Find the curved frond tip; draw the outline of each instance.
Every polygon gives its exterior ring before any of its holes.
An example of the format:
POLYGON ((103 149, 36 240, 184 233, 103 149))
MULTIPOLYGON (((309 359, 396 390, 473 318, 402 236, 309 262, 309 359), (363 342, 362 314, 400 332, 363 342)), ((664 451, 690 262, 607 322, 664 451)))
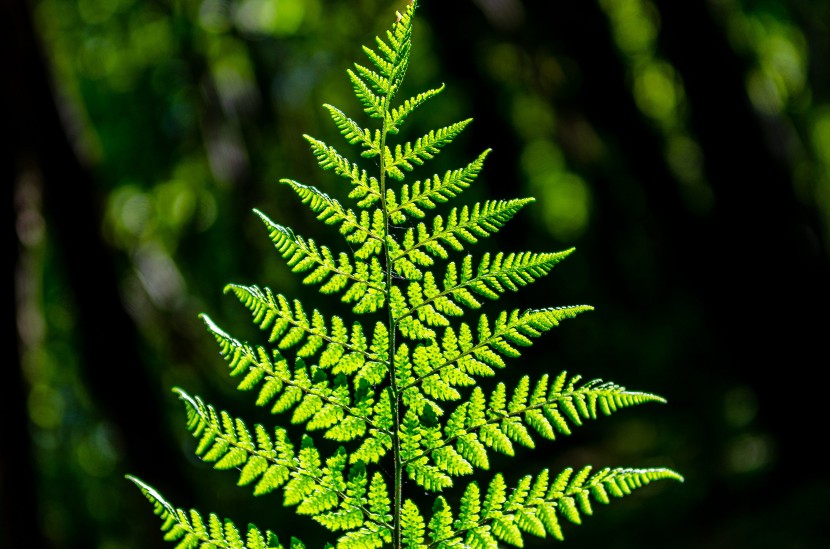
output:
POLYGON ((153 505, 155 514, 162 520, 161 530, 165 533, 164 540, 171 542, 178 542, 177 547, 182 549, 214 547, 228 549, 305 549, 305 545, 296 538, 292 538, 290 545, 286 547, 280 543, 276 535, 269 530, 264 533, 253 524, 249 524, 246 530, 240 531, 230 519, 220 519, 217 515, 210 513, 207 522, 197 510, 186 511, 180 508, 175 508, 163 498, 157 490, 136 477, 127 474, 126 478, 135 484, 153 505))

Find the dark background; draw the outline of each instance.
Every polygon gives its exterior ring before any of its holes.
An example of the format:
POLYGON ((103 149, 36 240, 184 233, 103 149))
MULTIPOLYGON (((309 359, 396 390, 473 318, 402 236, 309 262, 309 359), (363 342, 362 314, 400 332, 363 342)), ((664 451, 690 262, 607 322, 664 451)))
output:
MULTIPOLYGON (((429 167, 439 172, 469 163, 484 147, 495 149, 477 186, 464 194, 464 201, 532 195, 538 199, 481 249, 554 251, 576 245, 577 252, 531 289, 506 298, 504 306, 537 307, 589 302, 598 310, 564 324, 512 363, 505 377, 566 370, 663 395, 669 403, 625 410, 513 461, 495 462, 514 477, 547 466, 671 466, 686 476, 686 484, 661 483, 605 508, 565 532, 568 547, 818 547, 827 546, 826 399, 830 254, 830 2, 722 0, 422 1, 406 95, 446 82, 447 91, 412 118, 411 136, 472 116, 476 122, 429 167)), ((199 509, 317 542, 275 495, 254 501, 248 489, 234 489, 235 474, 212 472, 196 460, 171 386, 179 385, 227 410, 248 410, 196 315, 203 310, 240 336, 251 334, 246 312, 220 290, 228 282, 262 284, 318 307, 324 300, 287 271, 251 210, 255 207, 304 235, 326 240, 328 234, 277 181, 287 176, 337 194, 341 180, 318 171, 301 134, 310 133, 354 157, 319 106, 328 101, 364 123, 344 72, 405 3, 374 0, 157 0, 0 0, 0 109, 7 138, 1 165, 8 186, 13 326, 3 382, 0 547, 107 548, 163 547, 150 506, 122 475, 132 473, 154 485, 177 506, 199 509)))

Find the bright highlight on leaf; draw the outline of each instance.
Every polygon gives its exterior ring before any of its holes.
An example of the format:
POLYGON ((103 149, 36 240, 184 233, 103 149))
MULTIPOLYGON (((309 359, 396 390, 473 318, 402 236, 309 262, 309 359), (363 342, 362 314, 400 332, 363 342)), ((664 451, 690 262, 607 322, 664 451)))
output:
MULTIPOLYGON (((394 140, 408 117, 441 93, 443 85, 397 101, 410 58, 413 17, 417 2, 412 1, 374 48, 362 48, 368 60, 347 72, 369 127, 337 106, 324 105, 334 125, 356 156, 347 156, 317 138, 304 136, 322 170, 331 170, 349 184, 348 201, 342 203, 315 187, 290 179, 281 180, 317 220, 341 235, 345 251, 335 251, 272 221, 264 212, 256 211, 278 253, 304 283, 351 306, 351 315, 344 317, 305 307, 301 301, 255 285, 231 284, 224 289, 249 310, 266 343, 245 342, 230 335, 206 315, 202 317, 240 391, 249 393, 254 402, 304 432, 246 422, 180 389, 175 389, 185 409, 186 427, 196 440, 195 455, 216 469, 230 472, 256 496, 280 493, 282 502, 331 532, 332 547, 340 549, 498 547, 500 542, 523 547, 525 534, 563 539, 563 521, 579 525, 598 503, 604 505, 654 481, 683 479, 670 469, 567 469, 552 477, 546 469, 510 485, 499 471, 484 477, 494 453, 516 457, 534 448, 540 439, 554 440, 589 421, 635 405, 663 401, 662 397, 562 372, 523 377, 514 385, 497 383, 485 392, 478 382, 504 368, 521 366, 522 350, 561 323, 593 308, 581 305, 525 310, 508 309, 469 313, 540 280, 574 251, 467 253, 474 244, 497 232, 533 198, 450 204, 443 214, 434 210, 457 199, 481 174, 489 149, 461 168, 409 182, 409 174, 441 153, 472 121, 468 119, 429 132, 413 141, 394 140), (432 507, 419 507, 423 493, 435 495, 432 507)), ((251 525, 241 530, 230 520, 173 507, 157 491, 136 477, 129 477, 153 505, 166 539, 181 548, 299 549, 305 546, 294 537, 285 547, 272 532, 251 525)))

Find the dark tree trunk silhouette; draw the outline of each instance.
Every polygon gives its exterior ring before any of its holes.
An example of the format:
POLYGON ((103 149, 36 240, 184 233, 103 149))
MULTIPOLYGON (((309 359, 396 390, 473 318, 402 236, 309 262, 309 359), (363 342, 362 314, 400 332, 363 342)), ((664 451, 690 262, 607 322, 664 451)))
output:
POLYGON ((3 380, 0 384, 0 400, 3 410, 4 448, 0 456, 0 547, 49 547, 39 523, 38 487, 30 434, 27 404, 27 389, 22 370, 20 338, 17 329, 18 316, 16 282, 17 271, 20 254, 20 243, 17 237, 17 209, 15 203, 15 188, 21 161, 26 153, 26 147, 22 144, 23 120, 13 106, 25 93, 25 87, 17 77, 26 70, 23 59, 17 54, 27 43, 26 26, 19 24, 27 18, 23 2, 0 0, 0 73, 4 75, 3 83, 0 87, 0 109, 7 124, 11 121, 11 130, 5 133, 12 139, 1 150, 2 177, 7 193, 6 217, 8 254, 7 265, 7 327, 14 327, 11 338, 11 348, 6 350, 6 357, 12 356, 3 371, 3 380))
MULTIPOLYGON (((6 176, 14 179, 17 165, 21 158, 30 158, 42 178, 44 210, 49 237, 54 240, 78 315, 76 326, 81 354, 79 361, 84 379, 97 407, 119 429, 129 470, 152 480, 172 495, 181 491, 183 479, 178 462, 158 459, 158 455, 172 457, 179 454, 162 412, 160 396, 167 393, 153 381, 142 357, 136 327, 120 300, 115 252, 105 244, 101 233, 102 211, 99 194, 92 175, 76 155, 61 119, 26 1, 3 0, 0 18, 3 23, 0 46, 3 52, 3 87, 8 95, 2 103, 6 119, 12 122, 8 135, 13 136, 13 155, 6 164, 6 176)), ((14 526, 10 531, 13 536, 27 536, 11 546, 33 546, 40 530, 31 526, 38 516, 34 507, 35 483, 31 468, 11 460, 30 462, 30 445, 25 418, 25 394, 3 400, 17 408, 14 439, 4 441, 5 466, 12 470, 6 478, 15 483, 11 490, 4 490, 4 506, 10 506, 12 513, 4 515, 14 526)), ((20 392, 23 388, 19 378, 2 382, 3 391, 20 392)), ((129 490, 126 480, 123 490, 129 490)))

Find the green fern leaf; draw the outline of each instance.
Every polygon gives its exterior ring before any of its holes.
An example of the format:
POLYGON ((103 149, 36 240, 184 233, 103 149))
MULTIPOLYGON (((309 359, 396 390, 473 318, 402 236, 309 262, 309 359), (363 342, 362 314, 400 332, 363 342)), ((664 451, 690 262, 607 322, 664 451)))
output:
MULTIPOLYGON (((181 509, 175 508, 164 499, 154 488, 135 477, 128 475, 126 478, 135 484, 144 495, 154 506, 154 512, 163 521, 162 530, 166 541, 179 542, 177 547, 215 547, 231 549, 285 549, 272 532, 266 531, 264 536, 256 526, 249 524, 244 541, 235 525, 228 519, 222 520, 214 514, 209 515, 209 528, 206 528, 201 515, 193 509, 188 513, 181 509)), ((289 549, 304 549, 304 544, 293 538, 289 549)))
MULTIPOLYGON (((253 323, 267 335, 267 343, 249 343, 232 337, 204 314, 203 319, 240 391, 249 392, 257 406, 268 407, 273 414, 285 413, 303 436, 297 448, 284 428, 252 425, 177 388, 197 455, 218 470, 237 470, 239 486, 248 486, 257 496, 282 490, 282 502, 333 533, 331 549, 429 548, 498 548, 501 542, 522 547, 524 535, 563 537, 562 521, 579 524, 597 507, 659 479, 683 480, 669 469, 566 469, 552 480, 547 470, 523 477, 511 488, 496 471, 483 496, 476 481, 468 483, 453 512, 455 479, 490 468, 490 451, 513 457, 535 447, 537 436, 551 440, 592 419, 663 398, 599 380, 587 381, 567 373, 520 378, 514 388, 498 382, 487 393, 476 383, 519 361, 524 348, 561 322, 591 309, 589 305, 479 314, 476 322, 463 318, 473 309, 539 280, 571 253, 497 252, 450 258, 498 231, 533 198, 453 204, 445 214, 427 213, 457 198, 480 176, 489 148, 464 167, 410 183, 408 173, 432 160, 470 124, 470 119, 427 132, 412 142, 396 137, 409 116, 444 89, 443 84, 395 103, 410 61, 413 16, 418 2, 413 0, 388 32, 363 50, 368 61, 347 71, 357 100, 369 118, 367 127, 330 103, 323 106, 347 144, 371 166, 374 175, 324 141, 305 135, 317 164, 348 182, 348 196, 341 201, 316 188, 290 179, 282 179, 319 221, 341 237, 348 252, 337 252, 274 222, 255 209, 278 253, 305 284, 350 306, 349 316, 333 316, 263 287, 231 284, 224 289, 250 311, 253 323), (413 499, 414 490, 438 494, 428 524, 413 499)), ((147 485, 133 478, 162 520, 164 538, 183 547, 282 549, 275 535, 250 526, 246 532, 212 514, 206 520, 197 512, 173 508, 147 485)), ((290 549, 302 549, 302 543, 292 538, 290 549)))
POLYGON ((452 511, 450 507, 443 497, 438 497, 433 508, 433 514, 428 526, 429 530, 429 537, 433 542, 432 546, 443 549, 447 549, 453 547, 460 547, 462 543, 461 538, 454 536, 452 511))
POLYGON ((376 209, 371 216, 367 211, 363 211, 359 216, 350 209, 346 209, 336 200, 315 188, 287 179, 282 179, 281 182, 290 186, 297 194, 303 203, 308 205, 321 221, 328 225, 339 225, 339 232, 346 237, 346 241, 354 245, 361 245, 352 253, 356 259, 365 260, 372 256, 380 253, 382 249, 382 237, 375 232, 382 223, 382 212, 376 209))
POLYGON ((496 474, 489 486, 482 505, 482 516, 485 521, 494 517, 501 516, 501 511, 506 500, 506 485, 503 478, 500 474, 496 474))
POLYGON ((497 474, 490 483, 479 517, 479 494, 477 484, 469 484, 462 499, 460 517, 455 525, 457 534, 466 531, 467 544, 480 537, 480 528, 489 525, 494 536, 513 545, 523 546, 522 531, 542 538, 549 534, 560 540, 564 540, 559 517, 563 517, 575 524, 582 524, 582 515, 592 515, 591 499, 603 504, 609 503, 608 495, 623 497, 655 481, 668 479, 682 481, 682 477, 673 471, 664 468, 642 469, 606 468, 592 475, 591 467, 585 467, 575 474, 572 469, 566 469, 559 474, 554 482, 548 488, 548 471, 544 470, 534 479, 528 475, 521 479, 508 499, 506 486, 501 475, 497 474))
POLYGON ((381 198, 380 184, 376 178, 368 176, 367 172, 341 155, 331 146, 308 135, 303 135, 311 146, 312 152, 321 168, 325 170, 331 169, 338 175, 350 181, 354 188, 349 195, 350 198, 358 200, 357 205, 362 208, 366 208, 378 202, 381 198))
POLYGON ((442 84, 440 87, 419 93, 415 96, 403 101, 399 107, 392 108, 386 119, 387 131, 392 134, 398 133, 398 128, 408 116, 427 101, 442 92, 445 86, 442 84))
MULTIPOLYGON (((461 322, 458 333, 450 327, 446 328, 442 341, 443 360, 426 373, 403 380, 403 389, 420 384, 431 376, 441 375, 458 378, 458 385, 467 385, 472 376, 494 376, 493 368, 502 368, 506 365, 500 354, 515 357, 518 351, 504 342, 504 338, 514 340, 521 337, 523 342, 530 341, 528 337, 537 337, 544 332, 558 325, 561 320, 572 318, 583 312, 593 310, 588 306, 575 306, 552 309, 533 310, 520 314, 517 309, 510 313, 503 312, 498 315, 495 330, 491 330, 486 316, 481 316, 478 329, 479 340, 476 344, 469 325, 461 322)), ((408 364, 403 359, 402 364, 408 364)), ((408 319, 404 318, 402 324, 408 319)))
MULTIPOLYGON (((488 448, 509 456, 515 455, 514 442, 531 449, 535 446, 529 427, 545 438, 555 439, 555 432, 547 418, 554 418, 557 430, 564 434, 570 434, 569 424, 581 425, 583 419, 594 419, 597 406, 583 405, 581 413, 572 402, 597 402, 604 400, 624 402, 626 407, 651 402, 663 402, 662 398, 647 393, 631 392, 622 387, 595 380, 578 386, 579 376, 574 376, 566 384, 567 374, 558 376, 564 381, 556 381, 551 391, 545 396, 549 376, 544 376, 537 384, 533 396, 528 399, 530 383, 527 376, 521 379, 508 405, 506 386, 500 382, 487 401, 481 388, 474 388, 468 401, 458 406, 448 418, 441 433, 439 427, 424 429, 413 417, 404 422, 409 438, 420 443, 416 446, 412 443, 405 447, 410 448, 404 455, 405 463, 415 463, 419 469, 428 470, 433 462, 436 468, 453 476, 472 473, 469 467, 489 469, 488 448), (573 408, 574 418, 567 420, 558 412, 564 403, 573 408)), ((614 412, 608 407, 606 416, 614 412)), ((420 484, 429 489, 432 485, 420 484)))
POLYGON ((294 464, 295 453, 284 429, 276 429, 273 439, 260 424, 255 427, 256 442, 253 441, 244 423, 240 420, 233 420, 227 412, 218 413, 210 406, 205 405, 200 399, 192 397, 180 389, 175 390, 185 406, 187 414, 187 428, 199 441, 195 451, 198 456, 218 469, 226 469, 243 466, 240 475, 239 485, 247 485, 264 475, 254 491, 259 495, 270 492, 280 487, 286 482, 294 464), (239 432, 245 433, 244 437, 237 436, 239 432))
POLYGON ((386 534, 386 530, 382 530, 371 527, 363 527, 357 530, 347 532, 345 535, 338 539, 337 545, 337 549, 373 549, 382 547, 385 541, 387 544, 391 538, 386 534))
POLYGON ((425 526, 424 521, 417 507, 411 500, 407 499, 403 503, 401 515, 403 546, 409 549, 421 549, 426 545, 424 541, 425 526))
MULTIPOLYGON (((233 293, 251 312, 260 329, 269 331, 269 342, 276 343, 278 350, 286 350, 305 342, 296 354, 302 358, 309 358, 315 355, 320 349, 324 349, 319 364, 321 368, 331 367, 334 374, 345 370, 354 371, 367 361, 376 361, 381 357, 369 352, 362 324, 354 321, 349 332, 341 318, 333 317, 327 321, 317 310, 313 311, 311 322, 300 301, 296 301, 292 304, 280 294, 276 296, 269 290, 263 291, 255 286, 228 285, 225 292, 233 293)), ((228 341, 232 340, 205 315, 201 316, 218 340, 228 341)), ((385 326, 376 323, 373 338, 375 347, 387 337, 385 326)), ((253 387, 263 379, 256 374, 242 380, 246 387, 253 387)), ((238 375, 245 370, 246 363, 232 368, 231 375, 238 375)), ((281 363, 283 358, 274 352, 274 362, 281 363)))
POLYGON ((365 113, 372 118, 385 118, 385 100, 380 96, 375 94, 366 82, 352 70, 348 70, 347 72, 352 84, 356 96, 362 105, 365 113))
POLYGON ((334 293, 344 291, 341 300, 347 303, 356 302, 352 310, 357 313, 374 312, 384 305, 385 283, 383 270, 377 258, 373 257, 370 262, 354 262, 343 252, 336 259, 331 251, 325 246, 320 247, 312 240, 306 240, 295 235, 287 229, 274 223, 260 212, 256 212, 269 230, 269 236, 280 253, 287 261, 293 272, 300 273, 312 270, 304 279, 303 283, 322 285, 325 290, 334 293))
POLYGON ((394 153, 387 147, 384 154, 389 160, 385 167, 388 175, 398 180, 403 180, 405 176, 402 170, 412 171, 415 165, 422 165, 425 160, 430 160, 445 146, 454 140, 473 119, 468 119, 429 133, 417 139, 414 144, 409 142, 395 146, 394 153))
POLYGON ((447 259, 449 255, 446 246, 455 251, 462 251, 464 247, 462 241, 473 244, 480 238, 489 236, 495 233, 525 205, 535 199, 522 199, 490 201, 476 203, 471 209, 464 205, 461 209, 453 208, 445 220, 441 215, 434 216, 431 230, 423 223, 419 223, 417 227, 408 229, 403 238, 402 249, 393 256, 393 262, 405 257, 417 264, 421 255, 415 255, 416 251, 422 251, 434 258, 447 259))
MULTIPOLYGON (((491 258, 490 254, 485 254, 480 261, 477 272, 473 274, 471 257, 467 256, 462 262, 460 281, 457 275, 458 269, 454 262, 448 264, 443 284, 445 288, 428 299, 417 302, 410 301, 410 308, 406 314, 411 314, 433 303, 439 305, 441 299, 445 300, 443 307, 457 315, 458 309, 447 303, 450 297, 455 303, 471 308, 478 308, 482 305, 470 292, 495 300, 507 289, 516 291, 549 273, 553 267, 574 250, 569 250, 564 252, 538 254, 534 253, 506 254, 499 253, 491 258)), ((528 340, 519 336, 515 341, 520 343, 528 340)))
MULTIPOLYGON (((491 150, 487 149, 474 161, 462 169, 447 171, 443 178, 439 178, 436 174, 432 179, 427 179, 422 182, 418 180, 410 186, 406 184, 402 185, 400 193, 400 203, 395 207, 390 209, 390 216, 402 213, 418 219, 425 217, 424 209, 434 209, 438 203, 443 203, 457 196, 474 181, 483 168, 484 160, 491 150)), ((399 222, 404 222, 406 217, 399 222)))
POLYGON ((324 104, 324 108, 328 111, 340 132, 350 144, 355 144, 360 143, 365 149, 360 155, 366 158, 370 158, 380 154, 380 132, 376 131, 373 137, 369 130, 363 129, 354 121, 349 118, 341 111, 332 105, 324 104))

